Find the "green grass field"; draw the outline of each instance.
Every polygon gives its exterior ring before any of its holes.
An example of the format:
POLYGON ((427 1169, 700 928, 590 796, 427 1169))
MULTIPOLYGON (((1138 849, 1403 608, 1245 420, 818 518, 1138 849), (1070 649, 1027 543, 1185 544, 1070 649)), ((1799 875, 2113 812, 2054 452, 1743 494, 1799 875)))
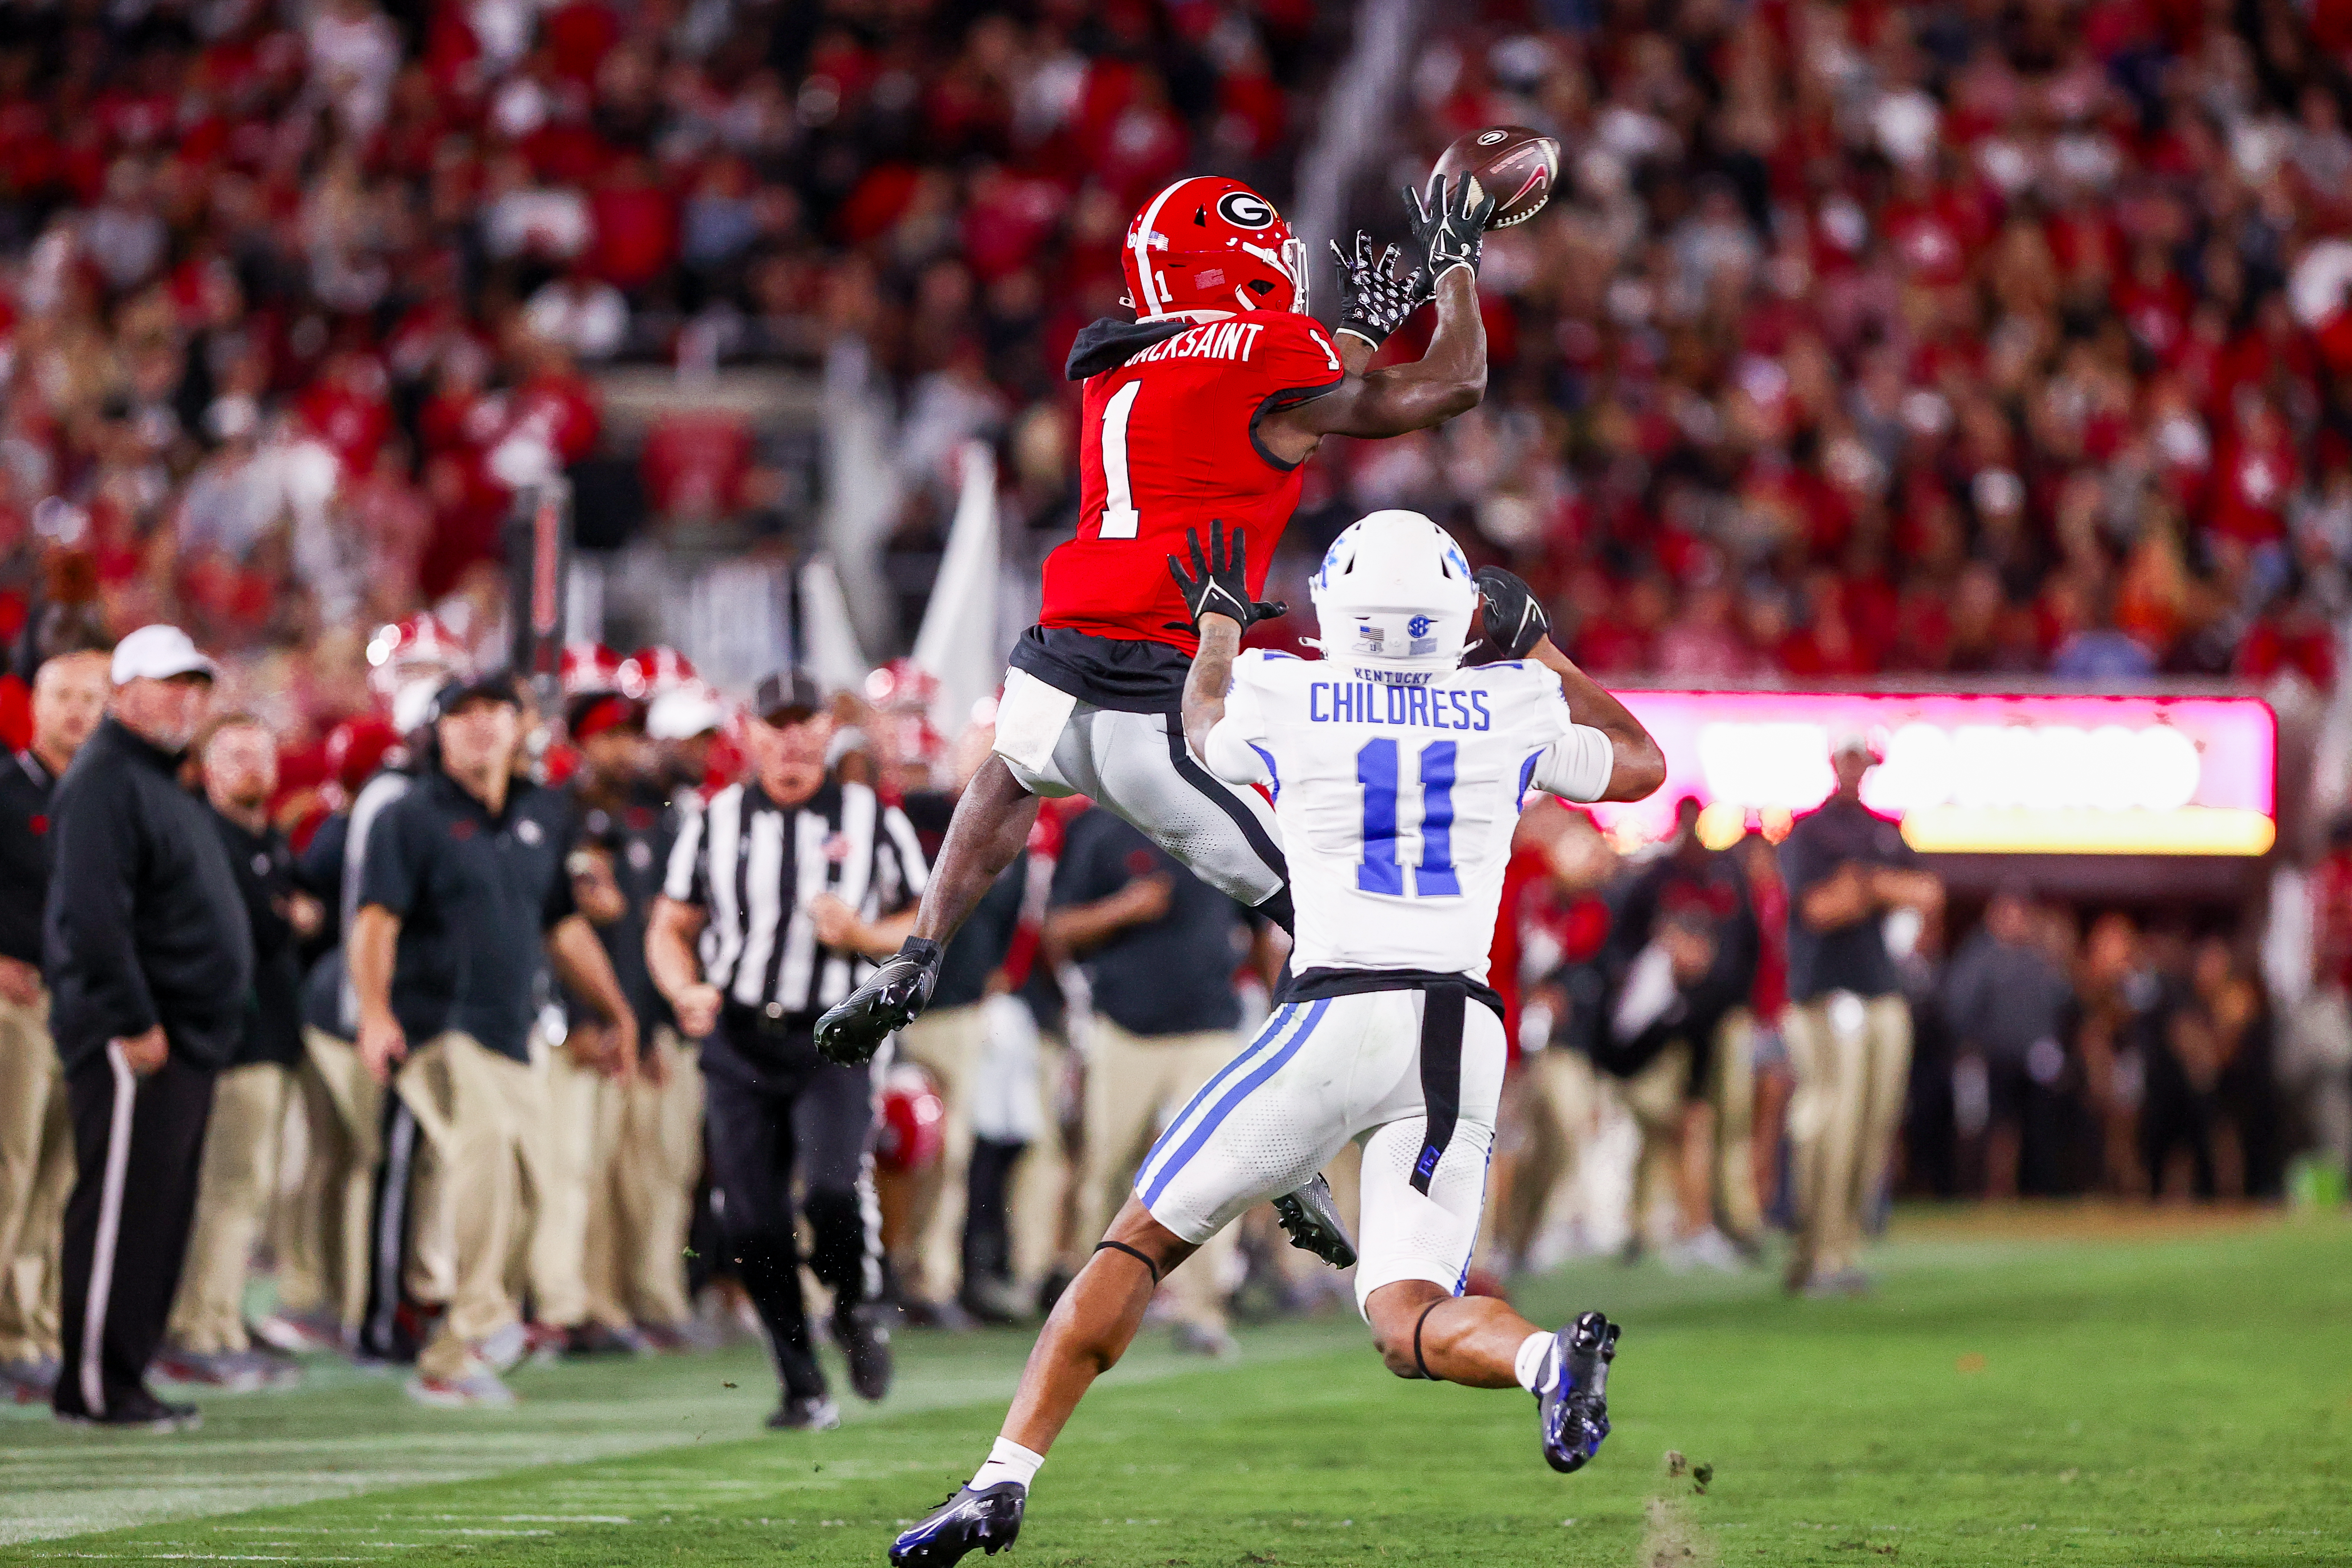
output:
MULTIPOLYGON (((1596 1304, 1629 1325, 1611 1388, 1615 1431, 1597 1465, 1571 1479, 1542 1468, 1527 1397, 1398 1382, 1382 1372, 1351 1318, 1290 1323, 1245 1333, 1243 1359, 1215 1368, 1172 1359, 1153 1337, 1097 1389, 1042 1474, 1013 1566, 1423 1563, 2230 1564, 2352 1563, 2352 1227, 2341 1220, 2255 1220, 2195 1230, 2060 1217, 2007 1224, 1911 1216, 1885 1254, 1885 1289, 1867 1302, 1785 1301, 1766 1282, 1581 1265, 1527 1287, 1520 1304, 1543 1321, 1596 1304), (1670 1448, 1712 1469, 1704 1496, 1664 1464, 1670 1448)), ((753 1354, 523 1370, 518 1411, 469 1416, 413 1408, 392 1384, 328 1368, 298 1394, 208 1400, 206 1428, 185 1438, 112 1437, 58 1431, 32 1411, 0 1416, 0 1563, 139 1560, 494 1565, 879 1563, 890 1535, 970 1473, 992 1436, 1028 1337, 1010 1331, 952 1340, 905 1337, 901 1393, 834 1434, 770 1437, 756 1431, 773 1391, 753 1354)))

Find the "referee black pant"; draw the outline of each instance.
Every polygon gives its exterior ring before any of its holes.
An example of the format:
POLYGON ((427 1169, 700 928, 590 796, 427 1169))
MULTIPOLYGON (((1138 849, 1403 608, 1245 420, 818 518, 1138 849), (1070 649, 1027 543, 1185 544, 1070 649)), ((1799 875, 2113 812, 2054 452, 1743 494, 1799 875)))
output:
POLYGON ((745 1288, 770 1334, 780 1381, 790 1396, 823 1395, 827 1384, 813 1353, 800 1280, 793 1189, 796 1170, 813 1238, 810 1270, 835 1292, 836 1313, 883 1293, 879 1216, 871 1178, 873 1080, 870 1069, 830 1063, 818 1054, 805 1027, 766 1033, 749 1009, 730 1008, 699 1056, 705 1079, 708 1160, 724 1258, 745 1288))
POLYGON ((144 1387, 146 1368, 161 1341, 178 1285, 194 1217, 202 1151, 215 1086, 214 1071, 187 1064, 175 1050, 152 1076, 133 1074, 118 1046, 110 1046, 69 1075, 67 1083, 77 1158, 76 1180, 65 1211, 61 1253, 61 1364, 52 1400, 58 1415, 102 1416, 144 1387))

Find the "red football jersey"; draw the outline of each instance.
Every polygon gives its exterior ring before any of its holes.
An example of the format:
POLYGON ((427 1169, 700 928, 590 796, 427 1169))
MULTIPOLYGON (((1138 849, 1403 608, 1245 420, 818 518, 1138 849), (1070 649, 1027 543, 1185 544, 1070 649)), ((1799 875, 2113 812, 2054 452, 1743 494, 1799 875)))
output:
POLYGON ((1294 312, 1254 311, 1187 329, 1084 382, 1080 510, 1076 537, 1055 549, 1044 563, 1042 625, 1100 637, 1161 642, 1191 654, 1198 643, 1166 563, 1170 555, 1187 558, 1187 530, 1199 530, 1205 550, 1213 518, 1246 537, 1247 578, 1253 595, 1261 595, 1276 544, 1298 501, 1304 478, 1299 467, 1279 465, 1256 444, 1253 426, 1261 413, 1302 403, 1337 387, 1345 374, 1328 331, 1310 317, 1294 312))

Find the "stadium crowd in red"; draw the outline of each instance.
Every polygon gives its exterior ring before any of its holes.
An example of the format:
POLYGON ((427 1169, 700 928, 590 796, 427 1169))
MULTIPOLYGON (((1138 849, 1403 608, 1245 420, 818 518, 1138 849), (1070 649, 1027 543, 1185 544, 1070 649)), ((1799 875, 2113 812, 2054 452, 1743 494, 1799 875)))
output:
POLYGON ((2352 320, 2345 8, 2322 6, 2316 27, 2284 2, 2222 7, 2141 0, 1946 7, 1762 4, 1746 9, 1698 0, 1675 7, 1554 7, 1585 25, 1533 28, 1500 6, 1432 40, 1412 73, 1420 156, 1478 125, 1516 121, 1555 132, 1565 144, 1560 197, 1528 228, 1490 236, 1483 269, 1495 370, 1486 407, 1433 439, 1359 447, 1345 459, 1347 508, 1408 504, 1474 528, 1567 609, 1578 655, 1595 669, 1707 682, 2042 671, 2114 683, 2160 671, 2332 679, 2352 531, 2352 320))
MULTIPOLYGON (((6 7, 0 37, 0 634, 38 614, 69 551, 112 626, 170 618, 244 660, 295 732, 355 707, 361 630, 456 593, 459 634, 495 620, 497 531, 517 486, 599 448, 598 363, 701 355, 807 361, 838 332, 862 335, 906 395, 905 450, 941 426, 1004 436, 1017 511, 1040 535, 1066 529, 1076 401, 1059 361, 1085 321, 1118 310, 1117 240, 1137 203, 1179 171, 1238 172, 1285 202, 1322 80, 1349 39, 1347 7, 1303 0, 1049 1, 1007 11, 664 0, 157 3, 6 7)), ((1591 668, 1699 682, 2042 671, 2110 683, 2171 670, 2332 679, 2352 533, 2352 426, 2338 382, 2352 366, 2352 146, 2343 102, 2352 8, 2121 0, 2015 6, 1595 5, 1448 8, 1412 54, 1392 156, 1366 173, 1352 221, 1401 235, 1391 191, 1465 128, 1516 121, 1563 138, 1562 193, 1533 225, 1491 236, 1483 273, 1494 368, 1486 406, 1440 433, 1327 452, 1290 570, 1337 524, 1375 505, 1417 506, 1538 583, 1591 668)), ((652 505, 748 505, 749 440, 675 431, 646 456, 652 505)))

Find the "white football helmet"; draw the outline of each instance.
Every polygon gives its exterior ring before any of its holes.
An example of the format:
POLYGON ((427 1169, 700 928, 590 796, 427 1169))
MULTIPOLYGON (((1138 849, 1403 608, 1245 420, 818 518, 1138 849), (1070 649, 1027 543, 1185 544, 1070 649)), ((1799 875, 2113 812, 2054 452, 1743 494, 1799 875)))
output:
POLYGON ((1422 513, 1388 509, 1370 514, 1346 529, 1333 543, 1310 584, 1324 657, 1418 681, 1458 666, 1479 610, 1479 594, 1465 558, 1447 532, 1422 513))

